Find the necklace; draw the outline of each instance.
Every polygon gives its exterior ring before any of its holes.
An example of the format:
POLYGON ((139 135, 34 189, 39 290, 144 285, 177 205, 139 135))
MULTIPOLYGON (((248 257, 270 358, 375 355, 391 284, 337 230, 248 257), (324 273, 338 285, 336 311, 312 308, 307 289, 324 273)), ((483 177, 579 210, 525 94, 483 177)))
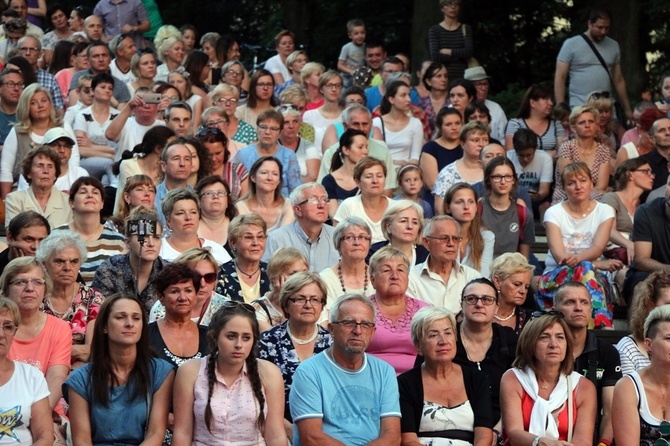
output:
MULTIPOLYGON (((342 289, 342 290, 345 294, 347 293, 345 285, 341 268, 341 262, 342 261, 338 262, 338 276, 342 289)), ((363 293, 365 296, 366 294, 368 283, 368 266, 366 263, 365 268, 365 277, 363 293)))
MULTIPOLYGON (((588 206, 585 212, 581 213, 581 217, 584 218, 586 217, 591 210, 590 201, 588 206)), ((568 205, 570 209, 570 211, 574 213, 579 215, 580 213, 580 211, 575 211, 570 203, 568 201, 568 205)))
POLYGON ((293 335, 290 329, 290 324, 287 323, 286 328, 287 333, 292 341, 296 344, 301 345, 305 345, 310 343, 315 340, 318 334, 318 328, 316 324, 315 323, 313 334, 307 339, 301 339, 293 335))
POLYGON ((515 314, 515 310, 513 310, 510 315, 505 317, 501 317, 496 314, 494 314, 494 318, 500 321, 506 321, 512 318, 515 314))
POLYGON ((235 261, 235 265, 237 270, 241 273, 248 277, 250 280, 260 269, 260 263, 258 266, 256 270, 250 274, 242 270, 241 269, 238 264, 236 260, 235 261))
POLYGON ((477 367, 480 372, 481 370, 481 361, 476 361, 472 359, 471 360, 470 354, 468 351, 468 347, 467 347, 465 338, 463 332, 463 328, 461 324, 460 331, 460 337, 464 350, 465 350, 467 359, 472 362, 477 364, 477 367))

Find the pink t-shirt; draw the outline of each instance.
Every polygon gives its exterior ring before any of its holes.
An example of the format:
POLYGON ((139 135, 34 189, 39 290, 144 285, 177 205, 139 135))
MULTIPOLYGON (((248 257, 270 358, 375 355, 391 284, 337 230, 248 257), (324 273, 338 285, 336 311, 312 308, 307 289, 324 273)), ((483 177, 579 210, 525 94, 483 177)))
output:
POLYGON ((377 315, 376 330, 369 345, 366 350, 366 352, 390 364, 396 370, 396 376, 413 368, 417 355, 417 351, 411 340, 410 328, 412 319, 415 313, 420 309, 426 306, 430 306, 428 303, 420 301, 409 296, 406 296, 406 310, 404 314, 397 318, 395 324, 390 318, 386 318, 381 312, 376 299, 376 295, 369 296, 376 308, 377 315))
POLYGON ((64 365, 70 367, 72 340, 72 332, 68 323, 53 316, 47 314, 47 320, 43 329, 35 338, 29 341, 24 341, 14 338, 8 356, 9 359, 29 364, 38 368, 45 376, 49 367, 57 365, 64 365))

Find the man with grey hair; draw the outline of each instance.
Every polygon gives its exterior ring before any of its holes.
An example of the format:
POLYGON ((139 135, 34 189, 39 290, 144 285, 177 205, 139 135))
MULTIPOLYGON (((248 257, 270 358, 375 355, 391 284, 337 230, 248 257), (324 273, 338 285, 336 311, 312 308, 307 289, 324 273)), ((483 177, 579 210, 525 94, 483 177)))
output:
POLYGON ((423 233, 423 245, 430 253, 425 262, 416 265, 411 268, 407 294, 433 305, 445 308, 457 314, 461 309, 460 299, 463 288, 471 280, 483 276, 476 270, 462 264, 457 260, 459 256, 459 244, 462 239, 460 235, 461 228, 458 222, 450 216, 440 215, 432 218, 426 223, 423 233))
MULTIPOLYGON (((385 189, 385 195, 392 196, 392 191, 397 185, 397 178, 395 166, 387 145, 384 141, 368 138, 368 155, 380 160, 385 163, 387 170, 385 189)), ((352 105, 343 111, 342 116, 342 123, 345 130, 350 128, 363 131, 367 135, 371 135, 372 125, 372 116, 369 110, 363 105, 352 105)), ((330 147, 324 152, 317 180, 320 183, 324 177, 330 173, 332 159, 339 147, 339 142, 330 147)))
POLYGON ((164 180, 156 186, 155 200, 154 204, 158 215, 158 219, 164 228, 166 227, 166 220, 162 210, 162 202, 168 192, 174 189, 182 187, 190 187, 187 182, 191 172, 192 162, 192 156, 188 147, 182 144, 174 143, 166 147, 163 151, 161 155, 160 167, 164 175, 164 180))
POLYGON ((324 223, 328 220, 328 196, 324 187, 320 183, 311 182, 302 184, 292 191, 289 198, 291 202, 296 220, 295 222, 271 232, 267 239, 266 250, 262 260, 268 262, 273 253, 284 247, 294 247, 303 253, 308 261, 309 270, 318 273, 336 263, 340 256, 333 243, 333 236, 335 229, 331 226, 324 223))
POLYGON ((394 369, 386 362, 365 353, 375 331, 376 315, 372 302, 360 293, 340 296, 332 307, 328 327, 333 339, 332 347, 304 361, 294 374, 289 398, 294 427, 293 445, 310 444, 341 444, 400 445, 400 420, 399 393, 394 369))
POLYGON ((42 48, 40 40, 36 37, 31 35, 27 35, 18 40, 18 55, 26 59, 35 71, 38 83, 50 92, 54 107, 58 116, 61 117, 64 115, 65 109, 62 92, 54 76, 50 73, 38 66, 38 61, 42 53, 42 48))

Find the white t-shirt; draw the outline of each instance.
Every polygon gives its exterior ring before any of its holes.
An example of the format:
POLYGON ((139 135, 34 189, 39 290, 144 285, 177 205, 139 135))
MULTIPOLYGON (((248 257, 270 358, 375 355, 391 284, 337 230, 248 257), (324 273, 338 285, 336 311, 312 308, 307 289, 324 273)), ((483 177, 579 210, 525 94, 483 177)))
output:
MULTIPOLYGON (((592 247, 594 238, 598 229, 605 221, 615 218, 615 212, 612 207, 604 203, 596 202, 595 208, 584 218, 574 218, 563 208, 563 203, 559 203, 550 207, 546 212, 544 218, 545 227, 547 222, 553 223, 559 227, 561 231, 563 244, 566 252, 571 255, 578 254, 592 247)), ((544 272, 548 272, 554 269, 558 266, 550 250, 549 251, 545 262, 546 267, 544 272)))
MULTIPOLYGON (((376 222, 371 220, 364 210, 360 195, 359 195, 345 199, 340 205, 333 219, 341 223, 345 218, 355 216, 361 218, 367 223, 371 230, 372 237, 371 244, 386 240, 381 229, 381 219, 376 222)), ((387 201, 387 205, 389 205, 391 201, 388 197, 384 196, 387 201)))
POLYGON ((75 131, 83 131, 95 145, 108 145, 112 147, 116 147, 116 143, 108 140, 105 136, 106 131, 115 116, 119 114, 120 111, 110 106, 109 115, 105 122, 101 124, 93 118, 93 112, 91 107, 84 107, 75 115, 75 122, 73 127, 75 131))
POLYGON ((301 176, 305 176, 307 173, 307 168, 306 161, 314 159, 322 159, 322 152, 316 148, 316 146, 305 139, 300 137, 300 142, 296 151, 296 156, 298 160, 300 166, 301 176))
POLYGON ((149 129, 156 126, 165 126, 164 121, 156 119, 153 124, 146 126, 138 124, 134 116, 131 116, 126 122, 120 134, 117 144, 115 161, 120 160, 123 152, 127 150, 132 151, 137 144, 141 143, 144 136, 149 129))
MULTIPOLYGON (((213 241, 207 239, 203 239, 202 248, 209 248, 211 253, 214 257, 219 265, 228 262, 232 259, 226 250, 220 245, 213 241)), ((172 262, 182 253, 173 248, 165 238, 162 242, 159 256, 165 260, 172 262)))
POLYGON ((326 131, 329 126, 339 122, 342 122, 340 117, 333 119, 327 119, 316 109, 304 112, 303 121, 313 126, 315 130, 315 138, 314 145, 318 148, 322 148, 322 142, 326 131))
POLYGON ((485 104, 488 109, 491 116, 491 137, 496 139, 502 142, 505 138, 505 132, 508 120, 501 106, 497 103, 486 98, 485 104))
POLYGON ((382 133, 387 144, 392 157, 394 161, 406 161, 414 159, 419 160, 423 144, 423 128, 420 120, 414 117, 410 117, 408 125, 404 128, 397 132, 390 131, 387 127, 382 127, 382 123, 381 118, 373 118, 373 126, 379 129, 382 133))
POLYGON ((68 123, 70 126, 74 127, 75 119, 77 113, 87 106, 78 100, 76 104, 67 108, 64 117, 64 122, 68 123))
POLYGON ((535 154, 533 160, 523 169, 514 150, 508 150, 507 157, 513 162, 519 181, 519 185, 527 187, 530 190, 539 191, 539 183, 553 183, 553 161, 551 155, 541 150, 535 150, 535 154))
POLYGON ((33 438, 30 430, 32 405, 50 395, 45 377, 38 368, 18 361, 14 361, 14 371, 8 382, 0 387, 0 434, 0 445, 26 445, 33 444, 33 438))
MULTIPOLYGON (((0 181, 5 182, 14 182, 13 175, 14 164, 23 162, 16 159, 18 147, 18 141, 15 128, 12 128, 7 137, 3 146, 2 152, 0 156, 0 181)), ((80 161, 79 147, 76 143, 76 137, 72 128, 69 124, 64 122, 63 127, 66 132, 75 142, 69 163, 69 168, 76 171, 79 167, 80 161)), ((41 146, 43 139, 43 135, 38 135, 31 131, 30 138, 36 144, 41 146)))
POLYGON ((110 71, 113 76, 118 79, 124 82, 128 87, 131 82, 137 81, 135 76, 130 69, 127 73, 122 72, 118 67, 116 63, 116 59, 113 59, 110 65, 110 71))
POLYGON ((274 75, 278 73, 282 75, 284 79, 284 81, 288 81, 291 77, 287 67, 282 61, 278 53, 266 61, 264 68, 274 75))

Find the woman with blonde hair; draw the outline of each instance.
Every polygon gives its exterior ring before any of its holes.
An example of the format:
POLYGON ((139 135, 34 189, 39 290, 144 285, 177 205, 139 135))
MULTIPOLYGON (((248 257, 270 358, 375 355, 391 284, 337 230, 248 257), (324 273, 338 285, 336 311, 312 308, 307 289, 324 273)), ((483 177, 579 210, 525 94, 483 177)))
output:
POLYGON ((236 86, 225 83, 216 86, 208 95, 205 104, 209 103, 213 106, 222 108, 226 113, 228 122, 223 130, 228 139, 244 145, 249 145, 258 139, 258 135, 253 125, 250 124, 236 116, 236 111, 240 101, 240 90, 236 86))
POLYGON ((379 250, 386 246, 392 246, 403 252, 410 260, 412 266, 424 262, 428 256, 429 252, 421 243, 423 234, 424 222, 423 208, 418 204, 406 199, 394 200, 387 208, 381 221, 381 230, 386 240, 371 245, 367 260, 379 250))
POLYGON ((67 137, 76 142, 73 146, 69 164, 70 169, 78 170, 80 157, 76 137, 72 128, 69 124, 63 122, 57 115, 50 92, 39 83, 35 83, 25 87, 19 98, 16 110, 16 124, 10 131, 4 143, 0 160, 0 196, 4 199, 11 190, 13 183, 20 179, 22 161, 30 150, 42 144, 44 136, 48 130, 57 127, 63 127, 67 137))
POLYGON ((519 334, 530 317, 532 310, 522 307, 526 299, 535 267, 531 265, 523 254, 507 252, 501 255, 492 262, 490 273, 490 277, 499 294, 498 307, 493 317, 496 323, 514 329, 515 333, 519 334))
MULTIPOLYGON (((162 40, 156 46, 158 58, 164 63, 157 68, 157 72, 154 80, 167 82, 168 74, 181 66, 185 58, 185 53, 184 44, 181 38, 181 34, 177 29, 177 34, 172 35, 162 40)), ((155 40, 158 40, 158 34, 155 40)))
POLYGON ((309 62, 304 65, 300 76, 302 85, 309 99, 305 110, 313 110, 322 106, 324 102, 324 99, 319 86, 319 80, 321 76, 326 70, 324 66, 317 62, 309 62))
POLYGON ((130 64, 132 74, 135 76, 136 80, 127 84, 131 95, 133 97, 136 90, 141 87, 151 88, 153 84, 157 71, 158 60, 155 53, 150 50, 141 50, 132 56, 130 64))
POLYGON ((203 107, 202 97, 194 92, 190 73, 185 70, 183 66, 178 66, 177 68, 169 72, 167 76, 167 82, 178 90, 181 96, 183 101, 187 103, 192 109, 192 128, 197 129, 200 125, 203 107))
POLYGON ((623 375, 629 374, 649 366, 651 362, 648 350, 645 345, 644 332, 645 320, 653 309, 670 303, 670 275, 664 272, 658 271, 649 275, 635 290, 635 294, 629 308, 629 329, 632 333, 622 338, 616 345, 620 355, 621 371, 623 375))
POLYGON ((620 135, 617 135, 615 127, 616 123, 613 116, 615 101, 608 91, 603 91, 597 90, 588 94, 585 106, 589 106, 598 111, 598 117, 597 122, 598 134, 596 139, 602 144, 606 146, 610 151, 612 158, 616 158, 616 150, 619 146, 620 135))

